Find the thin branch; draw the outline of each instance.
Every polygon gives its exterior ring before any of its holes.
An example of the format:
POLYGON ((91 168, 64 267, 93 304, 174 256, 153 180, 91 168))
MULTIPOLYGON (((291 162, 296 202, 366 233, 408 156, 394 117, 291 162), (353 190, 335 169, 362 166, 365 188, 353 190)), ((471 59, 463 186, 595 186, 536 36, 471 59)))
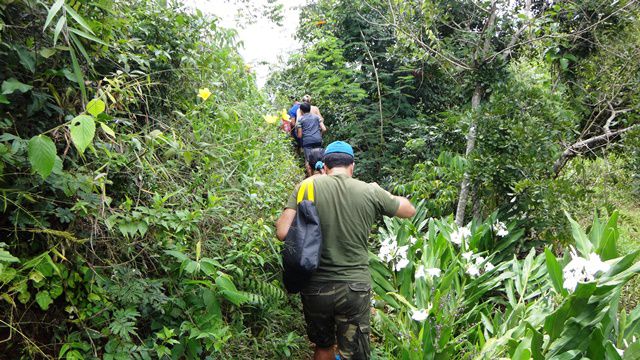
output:
POLYGON ((593 151, 593 149, 601 146, 605 146, 609 144, 615 139, 621 135, 629 131, 640 127, 640 124, 636 124, 614 131, 610 131, 603 134, 579 141, 568 147, 554 163, 553 168, 554 176, 557 177, 562 169, 566 164, 568 160, 577 155, 593 151))
POLYGON ((370 60, 372 65, 376 81, 378 97, 378 101, 380 117, 380 141, 382 145, 384 143, 384 139, 383 126, 384 122, 381 91, 378 73, 373 56, 372 55, 367 44, 366 39, 361 29, 360 34, 362 38, 365 49, 370 60))

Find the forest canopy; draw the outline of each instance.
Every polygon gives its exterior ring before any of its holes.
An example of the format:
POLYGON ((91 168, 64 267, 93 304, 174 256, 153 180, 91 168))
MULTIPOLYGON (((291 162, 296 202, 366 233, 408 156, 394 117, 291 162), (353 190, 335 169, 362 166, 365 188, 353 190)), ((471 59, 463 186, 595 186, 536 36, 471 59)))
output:
POLYGON ((175 1, 8 0, 0 2, 0 235, 0 358, 137 359, 236 359, 309 358, 310 350, 298 297, 287 295, 282 285, 281 242, 276 239, 273 223, 304 173, 288 133, 280 132, 281 110, 308 93, 322 112, 328 130, 323 141, 347 140, 355 149, 355 177, 410 198, 419 212, 411 219, 388 219, 376 225, 370 237, 370 268, 373 281, 372 327, 373 359, 581 359, 636 359, 640 357, 639 263, 640 245, 640 10, 637 1, 465 0, 318 0, 305 3, 299 12, 288 14, 273 0, 263 8, 246 5, 285 27, 295 23, 300 47, 272 69, 264 89, 257 88, 255 74, 238 53, 241 43, 235 30, 221 27, 218 19, 175 1))

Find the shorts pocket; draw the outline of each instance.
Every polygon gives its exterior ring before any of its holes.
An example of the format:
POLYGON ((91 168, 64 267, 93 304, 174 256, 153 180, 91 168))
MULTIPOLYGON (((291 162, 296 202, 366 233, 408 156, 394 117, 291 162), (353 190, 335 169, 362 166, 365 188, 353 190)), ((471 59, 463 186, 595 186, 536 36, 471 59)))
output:
POLYGON ((349 283, 348 285, 350 290, 356 292, 370 292, 371 290, 371 285, 368 283, 363 283, 357 282, 359 283, 349 283))

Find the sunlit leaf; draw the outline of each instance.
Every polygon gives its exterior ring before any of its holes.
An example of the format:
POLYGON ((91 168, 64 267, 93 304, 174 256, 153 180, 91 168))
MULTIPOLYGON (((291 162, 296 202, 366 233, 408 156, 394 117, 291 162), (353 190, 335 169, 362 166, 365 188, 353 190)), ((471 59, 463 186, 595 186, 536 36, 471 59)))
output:
POLYGON ((69 126, 71 134, 71 138, 78 151, 82 154, 85 150, 93 140, 95 133, 95 127, 96 129, 94 118, 88 115, 79 115, 72 120, 69 126))
POLYGON ((86 106, 86 110, 87 112, 95 117, 104 112, 106 107, 104 102, 102 100, 98 99, 92 99, 86 106))

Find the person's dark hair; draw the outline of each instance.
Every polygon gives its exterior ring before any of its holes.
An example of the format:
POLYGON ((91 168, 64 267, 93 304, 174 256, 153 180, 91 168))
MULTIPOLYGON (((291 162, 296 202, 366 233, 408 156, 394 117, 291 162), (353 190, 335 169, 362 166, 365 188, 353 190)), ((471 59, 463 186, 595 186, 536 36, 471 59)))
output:
POLYGON ((311 109, 311 105, 308 103, 304 103, 304 102, 300 104, 300 109, 302 113, 309 113, 311 109))
POLYGON ((324 156, 323 161, 327 168, 331 169, 335 167, 345 167, 349 166, 354 163, 354 159, 351 155, 344 153, 331 153, 324 156))
POLYGON ((308 158, 308 163, 313 170, 315 165, 318 161, 322 161, 324 154, 324 149, 322 148, 313 148, 309 153, 308 158))

